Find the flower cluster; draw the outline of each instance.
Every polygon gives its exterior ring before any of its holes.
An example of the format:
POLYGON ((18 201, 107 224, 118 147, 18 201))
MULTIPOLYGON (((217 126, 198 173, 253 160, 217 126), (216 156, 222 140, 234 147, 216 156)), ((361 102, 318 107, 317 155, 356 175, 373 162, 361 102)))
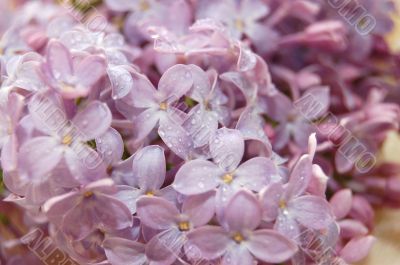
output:
MULTIPOLYGON (((69 257, 79 264, 126 265, 214 264, 235 265, 268 264, 344 264, 358 262, 366 256, 373 243, 374 206, 385 203, 399 206, 400 182, 395 176, 400 170, 393 164, 378 165, 376 157, 388 132, 399 129, 400 113, 398 83, 398 61, 388 48, 383 37, 393 26, 387 15, 393 8, 391 1, 356 0, 370 13, 354 22, 354 14, 346 21, 353 6, 336 7, 328 1, 310 0, 173 0, 34 1, 5 0, 0 2, 0 12, 8 16, 0 19, 0 143, 2 176, 8 192, 3 194, 4 200, 22 207, 28 229, 41 228, 64 254, 53 258, 61 264, 69 257), (376 22, 366 35, 371 16, 376 22)), ((41 264, 35 257, 25 253, 5 255, 5 264, 41 264)), ((0 253, 7 253, 7 243, 0 247, 0 253)))

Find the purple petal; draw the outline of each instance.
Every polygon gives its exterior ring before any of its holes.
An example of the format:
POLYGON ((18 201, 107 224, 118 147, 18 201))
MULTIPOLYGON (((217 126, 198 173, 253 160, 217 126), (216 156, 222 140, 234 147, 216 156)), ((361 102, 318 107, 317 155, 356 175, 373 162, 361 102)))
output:
POLYGON ((186 93, 187 93, 193 84, 193 80, 191 72, 188 66, 178 64, 170 68, 164 73, 159 82, 158 91, 161 93, 162 101, 171 102, 176 101, 182 97, 186 93))
POLYGON ((60 144, 57 140, 51 137, 43 137, 34 138, 24 143, 20 149, 19 153, 18 162, 21 168, 22 172, 28 175, 32 178, 41 177, 45 175, 55 168, 62 158, 63 156, 63 149, 60 144))
POLYGON ((108 261, 114 265, 137 265, 144 264, 148 261, 145 255, 145 245, 141 243, 121 238, 113 237, 104 239, 103 245, 108 261))
POLYGON ((104 134, 96 138, 96 148, 103 158, 103 160, 106 164, 111 165, 116 163, 120 161, 123 155, 124 149, 124 145, 123 140, 121 136, 118 131, 113 128, 109 128, 104 134))
POLYGON ((259 226, 261 222, 262 214, 262 210, 259 202, 255 196, 251 193, 245 190, 241 190, 234 195, 229 202, 226 208, 224 217, 227 224, 230 230, 236 232, 240 232, 244 230, 253 230, 259 226))
POLYGON ((173 228, 160 233, 155 236, 147 243, 146 248, 146 255, 150 261, 159 264, 172 264, 179 256, 182 248, 186 240, 185 236, 176 228, 173 228))
POLYGON ((342 219, 346 216, 347 216, 351 209, 352 205, 352 193, 350 189, 344 189, 335 193, 333 197, 330 200, 330 204, 332 208, 332 210, 337 220, 338 219, 342 219))
POLYGON ((303 225, 309 228, 318 229, 323 229, 328 227, 334 220, 329 203, 325 200, 323 198, 311 195, 307 195, 296 198, 289 202, 288 207, 290 212, 294 217, 298 221, 303 225))
POLYGON ((222 260, 222 261, 221 265, 253 265, 254 263, 254 258, 246 247, 242 245, 234 245, 233 247, 229 248, 229 249, 225 254, 222 260))
POLYGON ((282 184, 278 183, 271 183, 266 189, 261 192, 260 196, 261 204, 263 208, 263 219, 267 221, 273 221, 277 218, 278 214, 279 206, 280 198, 281 200, 284 190, 282 184))
POLYGON ((211 138, 210 143, 210 151, 215 163, 216 163, 223 169, 228 172, 232 171, 236 169, 242 159, 244 152, 244 140, 242 134, 237 130, 225 128, 220 128, 222 129, 217 130, 216 134, 211 138))
POLYGON ((135 135, 135 140, 139 142, 149 135, 151 131, 155 128, 160 118, 159 111, 151 108, 144 111, 137 116, 133 121, 133 131, 135 135))
POLYGON ((179 214, 180 214, 178 210, 175 205, 168 201, 164 199, 155 197, 141 197, 137 202, 137 212, 143 224, 144 224, 154 229, 160 230, 161 229, 168 229, 176 224, 176 220, 179 214))
POLYGON ((139 189, 137 189, 133 187, 122 185, 117 185, 118 191, 115 195, 116 198, 124 203, 129 209, 131 213, 131 214, 135 214, 137 209, 136 204, 138 198, 142 195, 143 195, 143 191, 139 189))
POLYGON ((370 251, 370 250, 376 239, 373 236, 369 235, 371 236, 360 237, 352 239, 351 241, 347 243, 343 249, 339 253, 343 260, 349 263, 355 263, 360 261, 367 256, 370 251))
POLYGON ((223 228, 215 226, 204 226, 194 230, 187 235, 188 239, 188 245, 197 248, 200 253, 202 258, 209 260, 215 259, 223 255, 227 249, 228 245, 231 241, 227 233, 223 228))
POLYGON ((235 182, 240 183, 240 185, 254 191, 260 191, 264 187, 270 183, 272 179, 279 179, 279 173, 275 164, 270 159, 262 157, 257 157, 247 161, 239 166, 235 172, 236 177, 235 182))
POLYGON ((189 134, 179 123, 175 122, 175 120, 168 116, 161 118, 158 133, 161 138, 168 147, 177 155, 182 158, 186 160, 190 158, 193 148, 193 142, 189 134))
POLYGON ((75 73, 76 71, 76 75, 79 80, 79 84, 88 88, 90 88, 104 76, 106 72, 106 64, 105 60, 101 57, 96 55, 91 55, 87 57, 77 66, 75 73))
POLYGON ((155 145, 150 145, 152 146, 147 146, 138 151, 134 156, 133 163, 133 176, 137 179, 137 183, 140 188, 145 191, 152 191, 159 190, 163 184, 165 179, 166 171, 166 163, 164 153, 164 149, 159 146, 155 145))
POLYGON ((182 213, 188 215, 190 220, 195 227, 205 225, 211 220, 214 215, 215 211, 215 191, 211 191, 206 193, 198 195, 194 195, 187 198, 183 203, 182 209, 182 213))
POLYGON ((93 101, 88 105, 80 112, 76 115, 72 121, 72 124, 78 128, 79 132, 83 137, 82 140, 85 141, 91 140, 101 136, 103 134, 104 134, 111 125, 112 117, 111 111, 106 104, 97 101, 93 101))
POLYGON ((52 72, 53 77, 58 80, 62 80, 64 81, 71 76, 73 72, 71 55, 66 47, 62 43, 55 41, 49 42, 47 53, 47 62, 52 72))
POLYGON ((312 163, 309 156, 307 155, 303 155, 305 156, 302 156, 294 167, 291 173, 290 172, 290 177, 287 188, 287 197, 289 198, 296 197, 304 193, 307 188, 311 178, 312 174, 312 163))
POLYGON ((296 253, 298 249, 296 243, 277 232, 272 230, 259 230, 254 232, 249 239, 247 247, 252 254, 259 259, 265 262, 274 263, 280 263, 285 261, 292 257, 296 253))
POLYGON ((122 66, 115 66, 113 67, 109 67, 107 70, 108 75, 112 86, 112 95, 113 99, 120 99, 124 97, 130 93, 134 85, 134 82, 131 73, 126 69, 122 66))
POLYGON ((224 171, 223 171, 217 166, 213 163, 205 160, 197 159, 186 163, 182 166, 176 174, 174 182, 172 186, 176 190, 180 193, 187 195, 192 195, 204 193, 213 189, 217 187, 221 181, 220 177, 224 175, 224 171))

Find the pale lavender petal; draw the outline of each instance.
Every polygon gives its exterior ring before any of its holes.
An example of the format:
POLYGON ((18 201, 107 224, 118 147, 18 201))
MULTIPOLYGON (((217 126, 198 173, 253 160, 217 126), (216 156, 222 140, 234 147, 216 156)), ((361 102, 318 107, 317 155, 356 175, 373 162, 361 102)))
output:
POLYGON ((206 193, 198 195, 194 195, 189 197, 183 202, 182 209, 182 213, 188 215, 190 220, 195 227, 205 225, 211 220, 214 215, 215 211, 215 191, 211 191, 206 193))
POLYGON ((131 213, 131 214, 135 214, 137 209, 136 204, 137 199, 142 195, 143 195, 143 191, 139 189, 133 187, 122 185, 118 185, 117 187, 118 191, 115 195, 115 197, 124 203, 129 209, 131 213))
POLYGON ((98 101, 93 101, 77 114, 72 121, 72 125, 76 126, 81 136, 83 141, 86 141, 94 139, 104 134, 111 125, 112 115, 110 110, 106 104, 98 101))
POLYGON ((96 148, 103 158, 103 160, 106 164, 111 165, 116 163, 120 161, 123 155, 124 149, 124 145, 123 140, 121 136, 118 131, 113 128, 109 128, 104 134, 96 138, 96 148))
POLYGON ((75 71, 76 73, 76 77, 77 77, 79 81, 79 85, 81 85, 87 88, 90 88, 104 76, 106 72, 106 64, 105 60, 101 57, 96 55, 93 55, 86 57, 77 67, 75 71))
POLYGON ((258 230, 253 233, 248 241, 247 246, 250 252, 256 257, 261 260, 265 262, 276 263, 280 263, 285 261, 292 257, 296 253, 298 249, 296 243, 277 232, 272 230, 268 230, 258 230))
POLYGON ((161 94, 162 101, 171 102, 177 101, 179 99, 186 93, 187 93, 193 84, 193 80, 191 70, 188 66, 179 64, 170 68, 164 73, 159 82, 158 90, 161 94))
POLYGON ((145 191, 154 191, 160 189, 163 184, 165 179, 166 169, 166 163, 164 153, 164 149, 159 146, 155 145, 150 145, 152 146, 147 146, 138 151, 134 156, 133 163, 133 176, 137 179, 137 183, 140 188, 145 191))
POLYGON ((306 227, 316 229, 323 229, 328 227, 334 220, 332 212, 329 203, 325 200, 323 198, 311 195, 307 195, 296 198, 289 202, 288 209, 292 215, 293 214, 294 218, 306 227))
POLYGON ((48 173, 57 166, 63 156, 63 149, 60 144, 57 140, 51 137, 45 137, 43 136, 34 138, 24 143, 20 149, 18 158, 18 162, 21 168, 21 171, 33 178, 40 177, 48 173))
MULTIPOLYGON (((115 66, 107 68, 107 72, 112 86, 112 95, 113 99, 120 99, 124 97, 130 93, 133 88, 134 84, 134 82, 131 73, 126 69, 122 66, 115 66)), ((136 94, 135 97, 137 96, 136 94)))
POLYGON ((186 163, 182 166, 176 174, 174 182, 172 185, 174 189, 181 193, 185 195, 192 195, 204 193, 213 189, 217 187, 221 181, 220 178, 224 175, 224 171, 223 171, 217 166, 213 163, 205 160, 197 159, 186 163))
POLYGON ((208 260, 212 260, 217 258, 223 255, 227 249, 228 245, 231 241, 228 234, 223 228, 215 226, 203 226, 192 231, 188 233, 187 238, 188 236, 188 244, 193 246, 197 248, 201 254, 201 257, 208 260))
POLYGON ((234 246, 230 247, 223 257, 221 265, 250 265, 254 264, 254 259, 253 257, 247 248, 243 245, 232 245, 234 246))
POLYGON ((183 159, 187 160, 190 159, 191 154, 194 148, 192 139, 191 139, 190 135, 182 126, 169 116, 161 118, 158 133, 161 138, 168 147, 177 155, 183 159))
POLYGON ((47 53, 47 62, 52 72, 53 77, 58 80, 62 80, 64 81, 71 76, 73 72, 71 55, 66 47, 62 43, 55 41, 49 42, 47 53))
POLYGON ((251 193, 245 190, 241 190, 234 195, 229 202, 225 210, 224 218, 230 230, 234 232, 240 232, 246 230, 253 230, 259 226, 261 222, 262 214, 262 209, 259 202, 255 196, 251 193))
POLYGON ((260 197, 261 204, 263 208, 263 219, 267 221, 274 221, 277 217, 279 213, 279 203, 282 197, 284 191, 283 187, 281 183, 272 183, 265 189, 261 192, 260 197))
POLYGON ((142 265, 146 263, 147 259, 145 255, 145 245, 141 243, 121 238, 113 237, 109 237, 104 240, 103 245, 107 259, 114 265, 142 265))
POLYGON ((157 109, 153 109, 151 108, 144 111, 137 116, 133 121, 133 129, 136 141, 141 141, 150 134, 150 133, 156 126, 159 121, 160 117, 159 112, 157 109))
POLYGON ((350 189, 344 189, 335 193, 333 197, 330 200, 330 204, 332 208, 332 210, 337 220, 338 219, 343 219, 350 212, 352 205, 352 193, 350 189))
POLYGON ((355 263, 360 261, 367 256, 376 239, 374 238, 376 237, 369 235, 371 236, 360 237, 352 239, 351 241, 346 244, 344 248, 340 251, 340 255, 344 260, 345 261, 349 263, 355 263))
POLYGON ((294 167, 291 173, 290 172, 290 177, 287 188, 287 195, 288 199, 291 198, 296 197, 304 193, 307 188, 311 178, 312 174, 312 163, 310 159, 309 155, 303 155, 294 167))
POLYGON ((235 172, 236 179, 234 181, 240 185, 246 188, 257 192, 270 183, 272 179, 279 179, 279 173, 275 164, 270 159, 263 157, 257 157, 247 161, 239 166, 235 172))
POLYGON ((156 235, 147 243, 146 248, 146 254, 149 260, 157 264, 172 264, 179 256, 182 248, 186 240, 185 236, 176 228, 171 228, 156 235))
POLYGON ((239 164, 242 159, 244 152, 244 140, 242 134, 237 130, 225 128, 220 128, 210 140, 210 151, 214 161, 216 163, 224 170, 229 172, 235 170, 239 164))
POLYGON ((161 229, 167 229, 175 225, 179 212, 175 205, 168 201, 164 199, 155 197, 141 197, 137 202, 137 212, 143 224, 144 224, 154 229, 160 230, 161 229))

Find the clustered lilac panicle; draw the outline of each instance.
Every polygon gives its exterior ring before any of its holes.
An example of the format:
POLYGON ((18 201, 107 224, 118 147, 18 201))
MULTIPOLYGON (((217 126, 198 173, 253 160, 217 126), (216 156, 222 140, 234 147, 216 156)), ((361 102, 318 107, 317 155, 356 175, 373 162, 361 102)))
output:
MULTIPOLYGON (((355 25, 345 20, 326 0, 170 0, 38 1, 2 0, 0 4, 0 140, 2 177, 7 190, 1 197, 22 209, 28 230, 41 229, 59 249, 79 264, 120 265, 221 264, 225 265, 280 264, 345 264, 357 262, 367 256, 373 243, 374 205, 400 206, 400 181, 395 177, 400 171, 395 164, 376 164, 376 157, 389 131, 399 129, 400 115, 398 81, 399 58, 390 51, 383 37, 393 26, 388 14, 394 8, 391 1, 357 0, 377 22, 369 34, 361 33, 362 21, 355 25)), ((1 261, 8 265, 42 264, 32 251, 11 254, 6 249, 14 243, 0 245, 1 261)))

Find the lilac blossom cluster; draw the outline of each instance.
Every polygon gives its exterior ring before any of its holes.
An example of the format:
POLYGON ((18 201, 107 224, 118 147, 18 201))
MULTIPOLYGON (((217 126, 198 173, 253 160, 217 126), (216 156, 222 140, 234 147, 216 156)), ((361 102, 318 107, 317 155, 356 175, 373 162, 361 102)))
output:
MULTIPOLYGON (((388 15, 393 7, 391 1, 359 0, 333 9, 331 1, 317 0, 183 0, 27 1, 7 0, 0 3, 0 13, 8 15, 0 18, 0 139, 2 176, 7 189, 3 199, 24 209, 25 223, 32 230, 40 228, 64 254, 41 260, 50 264, 80 264, 125 265, 215 264, 232 265, 273 264, 346 264, 360 261, 367 255, 375 239, 371 234, 374 224, 374 205, 400 205, 400 181, 394 176, 400 172, 397 165, 376 163, 378 152, 389 131, 399 130, 398 58, 389 51, 383 37, 393 27, 388 15), (360 4, 377 23, 369 34, 359 34, 348 18, 360 4)), ((43 264, 32 253, 1 255, 6 265, 43 264)), ((360 15, 356 28, 361 29, 365 22, 360 15)), ((0 253, 6 253, 7 244, 3 245, 0 253)))

